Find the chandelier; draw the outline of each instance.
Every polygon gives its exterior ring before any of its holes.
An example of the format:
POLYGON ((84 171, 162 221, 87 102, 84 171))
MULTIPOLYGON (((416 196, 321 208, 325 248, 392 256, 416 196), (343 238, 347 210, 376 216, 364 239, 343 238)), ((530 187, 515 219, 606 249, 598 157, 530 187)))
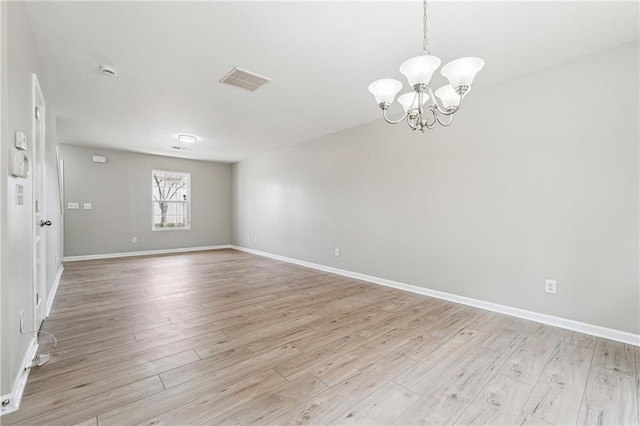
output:
POLYGON ((385 121, 390 124, 397 124, 405 120, 411 129, 423 132, 427 129, 432 129, 438 124, 448 127, 452 122, 454 113, 459 110, 463 99, 468 92, 476 74, 484 67, 484 60, 473 57, 467 57, 454 60, 442 67, 441 74, 448 79, 450 84, 435 90, 435 97, 430 83, 433 73, 439 68, 441 61, 438 57, 431 55, 427 47, 427 0, 423 0, 423 47, 422 54, 407 60, 400 66, 399 70, 407 79, 414 91, 398 96, 398 101, 402 106, 405 112, 404 117, 394 122, 387 117, 387 111, 398 93, 402 88, 402 83, 394 79, 381 79, 369 84, 369 90, 374 96, 381 110, 385 121))

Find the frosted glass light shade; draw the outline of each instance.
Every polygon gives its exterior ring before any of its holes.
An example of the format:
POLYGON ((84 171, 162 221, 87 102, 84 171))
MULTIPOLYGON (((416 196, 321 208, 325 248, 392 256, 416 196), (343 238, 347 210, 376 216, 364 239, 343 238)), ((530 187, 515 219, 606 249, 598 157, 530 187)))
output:
POLYGON ((411 87, 413 87, 417 84, 429 84, 433 74, 440 65, 441 61, 438 57, 430 55, 424 55, 410 58, 402 64, 399 69, 402 74, 407 78, 411 87))
POLYGON ((435 96, 439 98, 444 108, 447 109, 451 107, 458 107, 461 99, 460 95, 457 94, 452 86, 448 85, 440 88, 435 92, 435 96))
MULTIPOLYGON (((413 109, 418 108, 418 102, 417 97, 415 92, 411 93, 407 93, 402 95, 398 97, 398 101, 402 106, 405 112, 406 113, 413 109)), ((423 100, 422 104, 424 105, 429 98, 429 95, 423 93, 423 100)))
POLYGON ((397 80, 393 79, 381 79, 376 81, 375 81, 369 85, 368 89, 374 96, 378 104, 387 103, 392 103, 396 95, 402 88, 402 83, 397 80))
POLYGON ((484 62, 482 59, 473 57, 467 57, 465 58, 461 58, 448 63, 442 68, 441 72, 449 81, 450 85, 454 88, 461 86, 471 86, 476 74, 484 67, 484 62))

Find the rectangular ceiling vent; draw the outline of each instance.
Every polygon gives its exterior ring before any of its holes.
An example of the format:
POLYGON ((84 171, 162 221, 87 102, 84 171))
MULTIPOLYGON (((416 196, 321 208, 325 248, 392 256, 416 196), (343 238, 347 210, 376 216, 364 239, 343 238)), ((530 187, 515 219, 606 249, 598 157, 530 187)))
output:
POLYGON ((177 150, 190 151, 193 149, 189 147, 173 146, 172 146, 172 149, 177 150))
POLYGON ((220 82, 241 88, 253 92, 271 80, 268 78, 252 72, 236 67, 234 67, 227 75, 220 80, 220 82))

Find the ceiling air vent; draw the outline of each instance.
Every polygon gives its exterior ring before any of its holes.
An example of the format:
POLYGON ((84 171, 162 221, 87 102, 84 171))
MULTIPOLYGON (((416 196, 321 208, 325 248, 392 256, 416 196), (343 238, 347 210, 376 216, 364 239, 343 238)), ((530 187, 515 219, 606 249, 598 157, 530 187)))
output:
POLYGON ((172 149, 177 150, 187 151, 191 151, 193 149, 189 147, 173 146, 172 145, 172 149))
POLYGON ((220 82, 241 88, 253 92, 269 81, 271 81, 270 79, 255 73, 236 67, 234 67, 227 75, 220 80, 220 82))

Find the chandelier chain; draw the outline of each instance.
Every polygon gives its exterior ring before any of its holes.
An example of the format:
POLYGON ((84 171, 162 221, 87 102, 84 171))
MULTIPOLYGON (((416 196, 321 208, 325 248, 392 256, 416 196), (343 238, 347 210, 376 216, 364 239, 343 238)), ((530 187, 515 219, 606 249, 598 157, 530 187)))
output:
POLYGON ((422 55, 430 55, 430 53, 427 47, 427 0, 423 0, 423 46, 422 55))

